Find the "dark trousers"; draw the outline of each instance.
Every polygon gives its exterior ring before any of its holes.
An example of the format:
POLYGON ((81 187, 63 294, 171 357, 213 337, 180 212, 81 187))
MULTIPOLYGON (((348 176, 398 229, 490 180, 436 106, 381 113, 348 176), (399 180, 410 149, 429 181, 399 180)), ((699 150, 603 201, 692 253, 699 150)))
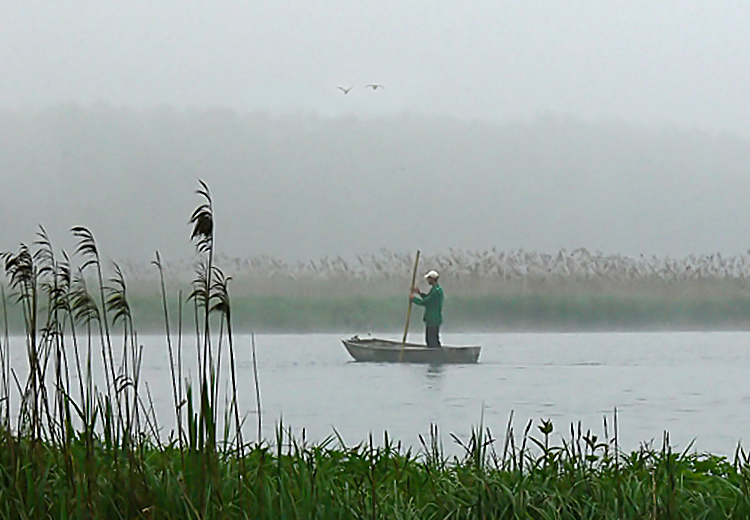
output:
POLYGON ((428 348, 441 348, 441 345, 439 335, 439 330, 440 326, 438 325, 436 326, 426 326, 426 330, 425 334, 426 344, 428 348))

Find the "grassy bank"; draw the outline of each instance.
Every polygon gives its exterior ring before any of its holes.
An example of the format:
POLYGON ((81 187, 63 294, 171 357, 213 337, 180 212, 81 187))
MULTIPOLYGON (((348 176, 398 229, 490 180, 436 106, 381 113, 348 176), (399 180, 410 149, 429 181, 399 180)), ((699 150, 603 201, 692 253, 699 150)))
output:
POLYGON ((359 519, 502 519, 529 518, 540 519, 747 518, 750 514, 750 465, 741 451, 733 462, 716 456, 672 452, 666 436, 662 447, 643 447, 629 454, 618 452, 615 439, 602 439, 572 427, 569 436, 557 443, 550 442, 553 425, 544 420, 531 432, 529 427, 518 439, 510 428, 502 445, 484 430, 463 441, 465 456, 446 458, 436 431, 417 454, 404 450, 387 438, 383 442, 344 446, 334 437, 313 446, 286 436, 281 428, 275 442, 249 445, 215 454, 141 442, 124 451, 102 443, 76 440, 65 448, 14 437, 3 431, 0 437, 0 515, 4 518, 151 518, 359 519))
MULTIPOLYGON (((750 296, 727 294, 693 296, 689 298, 648 294, 614 294, 577 292, 563 295, 553 292, 489 294, 448 294, 444 309, 445 331, 584 331, 617 330, 750 330, 750 296)), ((404 326, 407 302, 403 295, 369 295, 366 291, 361 295, 321 294, 317 295, 273 294, 232 294, 234 330, 241 333, 260 332, 345 332, 359 333, 368 331, 401 330, 404 326)), ((163 333, 163 303, 159 294, 130 291, 129 300, 134 322, 141 332, 163 333)), ((187 311, 186 296, 181 299, 175 294, 168 297, 168 310, 173 317, 182 312, 186 321, 192 319, 187 311)), ((10 333, 23 333, 24 321, 20 309, 11 306, 7 311, 10 333)), ((418 324, 421 319, 421 309, 414 309, 412 324, 418 324)))

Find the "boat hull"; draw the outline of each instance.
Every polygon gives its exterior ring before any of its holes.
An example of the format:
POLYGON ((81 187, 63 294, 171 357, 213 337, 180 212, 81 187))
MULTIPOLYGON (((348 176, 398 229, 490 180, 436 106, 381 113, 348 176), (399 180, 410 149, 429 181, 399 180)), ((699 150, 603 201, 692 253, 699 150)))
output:
POLYGON ((367 338, 363 339, 356 336, 342 341, 347 351, 355 361, 362 362, 426 363, 431 364, 466 364, 477 363, 481 350, 481 346, 444 346, 440 348, 428 348, 422 345, 375 338, 367 338))

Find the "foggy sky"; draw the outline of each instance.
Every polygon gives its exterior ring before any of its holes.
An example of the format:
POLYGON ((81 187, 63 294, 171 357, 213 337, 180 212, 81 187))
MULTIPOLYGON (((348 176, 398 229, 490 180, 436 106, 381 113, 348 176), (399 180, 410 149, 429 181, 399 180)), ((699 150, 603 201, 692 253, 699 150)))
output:
POLYGON ((193 192, 200 177, 213 187, 220 233, 218 245, 233 255, 267 254, 299 259, 391 249, 518 248, 547 251, 581 246, 613 253, 640 254, 737 253, 749 249, 746 235, 750 136, 750 4, 738 1, 499 2, 495 1, 265 2, 129 1, 10 1, 0 5, 0 175, 2 179, 0 251, 31 240, 40 223, 60 242, 71 225, 90 225, 112 256, 150 259, 154 248, 180 254, 188 252, 186 221, 198 201, 193 192), (386 85, 376 92, 364 87, 369 82, 386 85), (338 85, 356 87, 346 96, 338 85))
POLYGON ((11 0, 0 5, 0 103, 3 107, 44 106, 58 102, 107 102, 141 108, 167 104, 178 108, 220 106, 241 110, 307 110, 325 115, 397 113, 404 110, 498 121, 550 112, 594 120, 612 118, 750 135, 750 106, 745 100, 750 84, 750 4, 744 1, 652 0, 593 2, 586 0, 547 1, 447 0, 380 1, 302 0, 297 2, 164 0, 97 1, 11 0), (363 90, 366 83, 383 83, 387 88, 375 93, 363 90), (354 85, 358 88, 345 97, 336 85, 354 85))

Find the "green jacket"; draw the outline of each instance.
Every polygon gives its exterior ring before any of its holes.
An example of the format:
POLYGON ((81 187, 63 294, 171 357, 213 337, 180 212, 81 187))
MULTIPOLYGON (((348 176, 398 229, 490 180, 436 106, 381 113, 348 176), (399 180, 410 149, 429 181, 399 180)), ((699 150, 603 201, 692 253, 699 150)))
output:
POLYGON ((435 284, 427 294, 420 293, 421 296, 414 298, 413 303, 425 307, 424 316, 423 321, 429 326, 437 326, 442 324, 442 308, 444 297, 443 291, 439 284, 435 284))

